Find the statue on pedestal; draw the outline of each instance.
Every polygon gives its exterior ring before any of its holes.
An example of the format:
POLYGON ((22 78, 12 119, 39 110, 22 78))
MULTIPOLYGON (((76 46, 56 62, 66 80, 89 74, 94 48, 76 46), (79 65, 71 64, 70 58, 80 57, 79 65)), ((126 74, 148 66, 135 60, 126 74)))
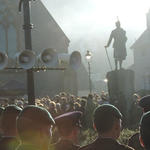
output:
POLYGON ((118 68, 118 61, 119 63, 120 70, 122 67, 122 61, 126 59, 127 54, 126 49, 126 43, 127 39, 126 35, 126 31, 123 29, 121 27, 120 21, 118 21, 114 24, 116 24, 116 29, 113 30, 110 35, 107 45, 106 44, 105 48, 109 47, 110 43, 111 44, 113 38, 114 40, 113 46, 114 50, 114 52, 115 66, 116 71, 118 68))

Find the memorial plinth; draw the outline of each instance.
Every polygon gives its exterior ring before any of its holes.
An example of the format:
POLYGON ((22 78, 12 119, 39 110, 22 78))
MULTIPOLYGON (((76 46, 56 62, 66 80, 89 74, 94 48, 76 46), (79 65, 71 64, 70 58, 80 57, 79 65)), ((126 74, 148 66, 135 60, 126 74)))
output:
POLYGON ((110 97, 110 103, 114 105, 120 109, 120 110, 124 115, 127 119, 129 116, 129 112, 132 101, 132 96, 134 93, 134 72, 131 70, 119 69, 121 70, 115 70, 107 73, 106 77, 108 80, 108 85, 107 83, 108 88, 108 92, 110 97))

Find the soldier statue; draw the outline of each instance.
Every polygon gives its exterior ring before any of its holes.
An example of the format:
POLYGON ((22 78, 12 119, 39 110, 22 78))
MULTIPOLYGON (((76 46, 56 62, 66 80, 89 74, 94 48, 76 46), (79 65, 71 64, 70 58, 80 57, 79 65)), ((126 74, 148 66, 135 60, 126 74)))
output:
POLYGON ((114 39, 113 48, 114 48, 114 52, 115 66, 116 71, 118 68, 118 61, 119 63, 120 70, 122 67, 122 61, 125 60, 126 56, 127 56, 126 47, 126 40, 127 42, 126 32, 125 30, 121 28, 120 21, 118 21, 114 24, 116 24, 116 29, 113 30, 110 35, 107 45, 106 44, 105 48, 109 47, 109 46, 111 43, 112 39, 114 39))

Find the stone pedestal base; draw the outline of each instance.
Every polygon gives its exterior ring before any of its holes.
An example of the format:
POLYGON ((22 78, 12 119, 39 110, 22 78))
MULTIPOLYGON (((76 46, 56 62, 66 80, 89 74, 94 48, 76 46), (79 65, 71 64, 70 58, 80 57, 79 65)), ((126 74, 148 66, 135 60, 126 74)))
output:
POLYGON ((134 72, 132 70, 128 70, 123 69, 119 70, 115 70, 107 73, 106 77, 108 80, 108 90, 110 98, 110 103, 114 105, 119 108, 119 109, 128 119, 129 115, 129 112, 132 101, 132 96, 134 93, 134 72))

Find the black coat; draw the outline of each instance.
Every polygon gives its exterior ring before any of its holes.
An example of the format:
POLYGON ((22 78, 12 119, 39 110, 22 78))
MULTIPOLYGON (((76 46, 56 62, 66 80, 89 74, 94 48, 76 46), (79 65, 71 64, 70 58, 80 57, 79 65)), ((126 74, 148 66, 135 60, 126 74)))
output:
POLYGON ((61 140, 54 144, 50 146, 49 150, 77 150, 81 147, 78 145, 76 145, 71 142, 72 141, 66 140, 61 139, 61 140))
POLYGON ((133 149, 127 146, 125 146, 110 138, 97 138, 94 142, 90 144, 79 149, 80 150, 133 150, 133 149))
POLYGON ((17 141, 17 138, 12 136, 4 136, 6 137, 2 137, 0 140, 0 150, 15 150, 20 143, 18 139, 17 141))

